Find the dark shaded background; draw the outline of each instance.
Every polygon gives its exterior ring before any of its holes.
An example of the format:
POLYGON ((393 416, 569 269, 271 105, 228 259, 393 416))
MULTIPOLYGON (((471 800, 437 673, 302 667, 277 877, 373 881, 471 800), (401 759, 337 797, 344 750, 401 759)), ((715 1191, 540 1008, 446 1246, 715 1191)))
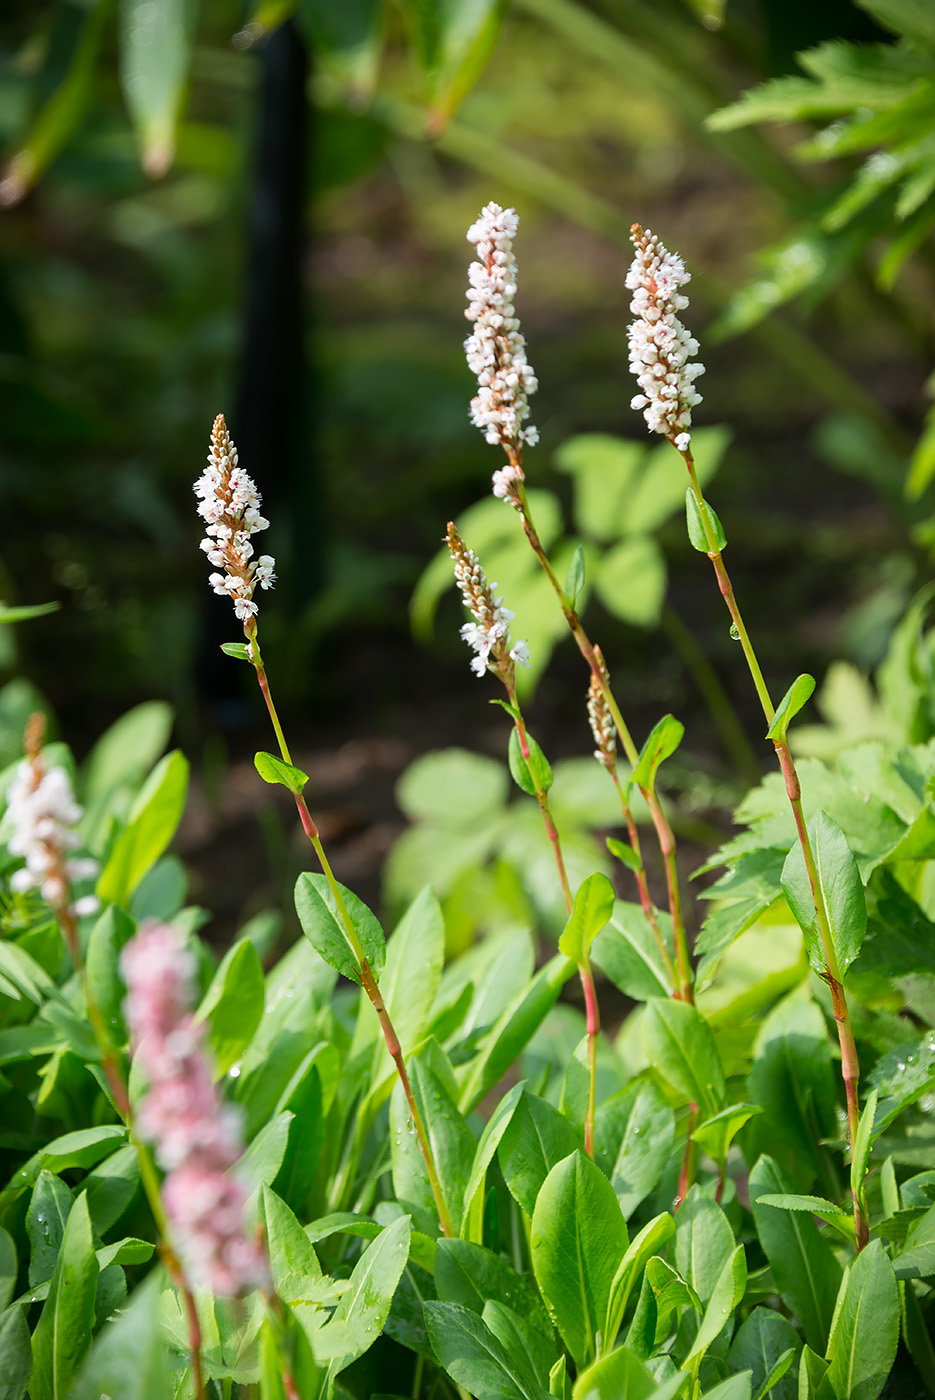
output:
MULTIPOLYGON (((871 669, 931 559, 911 540, 928 506, 905 507, 901 482, 925 405, 922 389, 932 358, 932 258, 924 248, 885 298, 860 266, 826 299, 785 312, 749 336, 714 345, 704 333, 731 291, 752 272, 754 249, 779 238, 844 169, 797 166, 788 130, 707 137, 700 117, 765 76, 792 70, 794 52, 827 37, 883 38, 852 4, 729 3, 723 28, 711 32, 678 0, 593 4, 629 45, 603 62, 569 42, 548 3, 513 5, 491 62, 446 135, 426 142, 406 43, 394 36, 371 110, 349 106, 291 24, 248 52, 232 46, 229 6, 204 6, 176 165, 156 184, 141 175, 115 77, 101 81, 75 136, 33 194, 0 216, 0 475, 5 506, 0 592, 10 602, 62 601, 60 613, 20 627, 2 659, 6 676, 25 674, 47 695, 79 756, 128 705, 158 695, 177 707, 177 735, 200 771, 183 841, 198 900, 218 909, 222 932, 275 895, 292 873, 291 814, 253 775, 252 750, 272 745, 251 673, 217 651, 238 627, 207 588, 192 494, 215 413, 222 410, 264 497, 281 584, 261 601, 264 652, 297 759, 307 770, 339 877, 376 901, 381 861, 402 823, 391 794, 397 773, 421 750, 456 743, 502 754, 507 736, 467 668, 453 596, 442 609, 432 649, 413 642, 406 613, 412 588, 451 518, 487 491, 496 455, 466 421, 471 382, 461 354, 468 226, 490 198, 521 212, 519 310, 541 387, 533 408, 542 444, 527 460, 530 479, 569 494, 549 459, 566 436, 583 430, 641 436, 626 367, 626 229, 637 219, 682 253, 695 274, 690 320, 707 366, 698 423, 730 423, 735 439, 712 494, 731 541, 730 567, 769 680, 779 694, 798 671, 821 674, 836 655, 871 669)), ((710 826, 742 789, 686 669, 663 634, 626 627, 594 608, 589 623, 618 677, 640 739, 665 708, 687 721, 685 780, 710 826)), ((754 742, 763 727, 719 599, 679 522, 664 531, 672 601, 718 671, 754 742)), ((552 756, 588 752, 578 661, 564 642, 529 712, 552 756)), ((11 141, 23 119, 35 12, 21 8, 0 21, 3 67, 0 130, 11 141)))

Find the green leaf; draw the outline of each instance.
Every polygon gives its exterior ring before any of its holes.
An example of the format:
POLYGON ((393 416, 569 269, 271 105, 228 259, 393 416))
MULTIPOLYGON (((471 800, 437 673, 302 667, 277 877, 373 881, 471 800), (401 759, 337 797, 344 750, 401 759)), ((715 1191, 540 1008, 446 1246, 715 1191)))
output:
POLYGON ((438 135, 479 76, 496 42, 505 9, 505 0, 460 0, 407 0, 404 9, 411 28, 414 49, 419 61, 433 108, 429 130, 438 135))
POLYGON ((282 1111, 268 1122, 250 1143, 233 1170, 233 1174, 246 1185, 248 1196, 263 1183, 275 1185, 288 1150, 292 1126, 296 1120, 292 1111, 282 1111))
POLYGON ((610 919, 614 909, 615 897, 613 886, 605 874, 595 873, 590 875, 583 881, 576 894, 572 913, 559 940, 559 950, 574 963, 583 963, 588 957, 593 940, 610 919))
POLYGON ((545 1337, 551 1340, 553 1333, 552 1325, 542 1303, 527 1277, 517 1273, 502 1256, 478 1245, 463 1240, 439 1239, 435 1260, 435 1284, 439 1299, 468 1307, 480 1317, 489 1299, 507 1305, 545 1337))
POLYGON ((496 1085, 528 1043, 556 1001, 563 985, 575 972, 574 965, 560 953, 537 972, 527 987, 518 993, 500 1016, 484 1041, 480 1053, 471 1065, 462 1087, 459 1103, 462 1112, 470 1112, 491 1088, 496 1085))
POLYGON ((102 1236, 119 1220, 140 1193, 140 1174, 138 1154, 135 1148, 129 1144, 120 1148, 91 1170, 84 1179, 92 1225, 97 1235, 102 1236))
POLYGON ((675 1132, 675 1115, 659 1088, 650 1079, 637 1079, 598 1107, 595 1124, 595 1160, 607 1172, 625 1219, 629 1219, 640 1203, 659 1182, 672 1154, 675 1132))
POLYGON ((118 718, 97 741, 83 766, 83 793, 87 799, 98 799, 125 785, 141 783, 146 774, 163 754, 171 732, 173 720, 172 707, 163 701, 148 701, 135 706, 118 718))
POLYGON ((465 1191, 463 1206, 465 1227, 468 1225, 472 1206, 481 1201, 487 1170, 523 1097, 524 1091, 523 1083, 513 1087, 500 1101, 484 1128, 478 1143, 465 1191))
MULTIPOLYGON (((343 927, 343 921, 338 921, 336 901, 324 875, 305 872, 298 877, 295 889, 295 907, 303 932, 317 952, 330 966, 357 983, 361 981, 358 963, 343 927)), ((341 897, 375 977, 379 978, 385 960, 385 941, 382 929, 372 912, 350 891, 338 884, 341 897)))
POLYGON ((514 727, 510 734, 508 755, 510 771, 517 785, 523 791, 529 795, 536 796, 541 792, 548 792, 552 785, 553 779, 552 769, 539 746, 530 734, 526 734, 528 757, 523 754, 518 730, 514 727))
POLYGON ((900 1315, 898 1291, 892 1265, 880 1240, 875 1239, 853 1260, 848 1277, 842 1310, 834 1333, 829 1379, 837 1400, 877 1400, 884 1386, 895 1359, 899 1335, 900 1315))
POLYGON ((686 1359, 685 1365, 703 1355, 725 1327, 744 1295, 747 1279, 747 1269, 743 1245, 738 1245, 724 1264, 713 1290, 698 1332, 686 1359))
POLYGON ((0 1312, 0 1356, 3 1362, 3 1369, 0 1375, 0 1400, 23 1400, 27 1393, 32 1365, 32 1358, 29 1328, 26 1316, 27 1308, 18 1304, 0 1312))
POLYGON ((541 1292, 576 1364, 580 1369, 596 1358, 597 1333, 604 1327, 613 1280, 628 1243, 626 1227, 611 1185, 597 1167, 578 1150, 554 1167, 539 1192, 532 1220, 530 1247, 534 1273, 541 1292))
MULTIPOLYGON (((413 1057, 408 1066, 412 1089, 420 1112, 439 1177, 444 1198, 454 1230, 460 1231, 466 1191, 475 1155, 475 1141, 467 1123, 450 1096, 445 1085, 421 1057, 413 1057)), ((437 1213, 423 1156, 412 1126, 410 1112, 401 1084, 397 1082, 392 1094, 390 1112, 391 1147, 394 1192, 402 1205, 420 1207, 426 1215, 430 1233, 435 1233, 437 1213)))
POLYGON ((44 604, 15 606, 8 606, 4 603, 0 603, 0 625, 9 624, 26 621, 58 611, 61 607, 61 603, 56 601, 44 604))
POLYGON ((493 1335, 505 1348, 530 1391, 543 1393, 559 1350, 551 1326, 545 1335, 510 1307, 496 1300, 487 1300, 483 1310, 483 1321, 493 1335))
POLYGON ((143 170, 154 179, 163 176, 172 164, 175 152, 176 130, 191 60, 191 43, 197 8, 184 0, 156 0, 142 7, 133 0, 121 0, 119 28, 120 82, 140 148, 143 170))
POLYGON ((511 1194, 526 1214, 532 1218, 539 1191, 552 1169, 579 1145, 579 1139, 565 1118, 547 1102, 524 1090, 499 1143, 499 1161, 504 1180, 511 1194))
MULTIPOLYGON (((843 832, 836 822, 823 811, 818 811, 808 826, 822 900, 827 914, 834 950, 842 978, 859 953, 866 929, 867 919, 866 901, 857 863, 843 832)), ((804 934, 810 962, 815 971, 822 975, 825 968, 814 901, 800 844, 796 843, 791 849, 784 865, 781 880, 783 890, 792 911, 804 934)))
POLYGON ((663 1245, 675 1232, 675 1222, 669 1213, 663 1213, 650 1220, 630 1243, 616 1273, 611 1289, 606 1323, 603 1332, 603 1346, 605 1350, 614 1345, 632 1290, 650 1259, 658 1253, 663 1245))
POLYGON ((647 1001, 642 1030, 644 1050, 649 1062, 670 1085, 709 1117, 720 1111, 724 1104, 726 1089, 723 1065, 710 1027, 694 1006, 684 1002, 654 998, 647 1001))
POLYGON ((315 1334, 315 1360, 330 1360, 329 1374, 335 1375, 368 1350, 385 1326, 396 1288, 409 1257, 410 1221, 409 1216, 401 1216, 383 1230, 364 1252, 351 1274, 348 1289, 342 1296, 330 1321, 315 1334))
POLYGON ((68 1400, 99 1400, 103 1394, 124 1400, 169 1400, 168 1357, 160 1333, 157 1299, 163 1281, 158 1270, 134 1292, 125 1309, 104 1328, 84 1362, 72 1387, 68 1392, 68 1400))
POLYGON ((640 872, 643 868, 643 863, 641 858, 631 846, 613 837, 607 837, 606 842, 608 850, 628 869, 636 873, 640 872))
POLYGON ((912 1221, 908 1229, 903 1247, 893 1260, 897 1279, 906 1279, 919 1277, 927 1278, 935 1274, 935 1205, 920 1217, 912 1221))
POLYGON ((16 1249, 14 1242, 10 1234, 0 1226, 0 1314, 6 1310, 14 1294, 18 1272, 16 1249))
POLYGON ((585 582, 585 567, 584 552, 580 543, 575 549, 567 574, 564 591, 573 608, 577 606, 577 601, 585 582))
POLYGON ((432 1350, 453 1381, 479 1400, 545 1400, 547 1393, 540 1387, 530 1388, 525 1366, 517 1362, 472 1309, 454 1302, 427 1301, 424 1306, 425 1323, 432 1350))
MULTIPOLYGON (((629 533, 654 531, 678 512, 683 505, 686 479, 686 470, 683 460, 668 442, 660 442, 649 454, 639 473, 638 481, 628 503, 626 528, 629 533)), ((691 443, 699 482, 704 487, 714 477, 730 439, 730 431, 721 425, 692 430, 691 443)))
POLYGON ((817 1216, 828 1224, 852 1243, 854 1235, 854 1227, 852 1217, 839 1206, 821 1197, 791 1193, 780 1193, 757 1196, 757 1204, 777 1209, 795 1212, 803 1212, 817 1216))
POLYGON ((692 1135, 693 1141, 716 1162, 721 1164, 725 1162, 730 1145, 736 1134, 750 1118, 764 1111, 758 1105, 746 1104, 738 1104, 729 1107, 707 1119, 694 1129, 692 1135))
POLYGON ((700 506, 691 486, 686 490, 686 514, 688 535, 692 546, 698 551, 705 554, 710 554, 710 547, 705 529, 704 516, 707 516, 708 524, 718 550, 722 551, 728 545, 721 522, 711 506, 703 498, 700 506))
POLYGON ((74 1198, 72 1191, 60 1178, 47 1171, 41 1171, 33 1190, 26 1218, 26 1225, 30 1246, 30 1255, 28 1277, 30 1288, 52 1277, 74 1198))
POLYGON ((907 36, 926 46, 935 45, 935 19, 927 0, 860 0, 860 5, 885 27, 898 36, 907 36))
MULTIPOLYGON (((670 997, 675 990, 664 962, 655 935, 647 917, 640 905, 617 900, 609 924, 597 935, 592 951, 594 961, 620 990, 636 1000, 647 1000, 653 997, 670 997)), ((674 954, 671 918, 660 912, 657 916, 658 927, 671 958, 674 954)))
MULTIPOLYGON (((387 943, 385 966, 380 979, 380 991, 404 1054, 408 1055, 415 1047, 428 1022, 437 993, 444 961, 445 931, 442 911, 433 890, 426 885, 411 903, 387 943)), ((395 1072, 376 1015, 368 1005, 362 1002, 351 1053, 355 1054, 371 1038, 376 1046, 371 1082, 375 1087, 395 1072)))
POLYGON ((785 694, 780 702, 766 736, 770 740, 785 743, 788 727, 792 720, 802 709, 814 691, 816 683, 814 677, 806 673, 797 677, 785 694))
POLYGON ((757 1204, 759 1197, 772 1193, 785 1193, 788 1187, 788 1180, 771 1158, 761 1156, 750 1175, 750 1201, 758 1237, 771 1267, 780 1296, 801 1324, 807 1342, 813 1350, 823 1354, 826 1348, 836 1296, 842 1275, 842 1270, 827 1239, 820 1233, 811 1215, 784 1211, 757 1204))
MULTIPOLYGON (((663 1340, 670 1330, 672 1313, 683 1307, 691 1307, 700 1315, 703 1311, 703 1305, 694 1289, 667 1263, 656 1255, 646 1263, 645 1282, 654 1295, 657 1320, 654 1331, 659 1340, 663 1340)), ((651 1342, 649 1350, 654 1349, 651 1342)))
POLYGON ((257 772, 266 783, 284 786, 295 795, 299 795, 308 782, 308 776, 299 769, 268 752, 260 751, 255 754, 254 762, 257 772))
POLYGON ((815 1003, 789 998, 779 1004, 767 1018, 761 1030, 748 1082, 749 1095, 765 1112, 749 1124, 744 1148, 752 1161, 762 1152, 771 1152, 782 1168, 792 1173, 801 1187, 808 1189, 823 1168, 823 1154, 818 1142, 837 1133, 835 1076, 824 1018, 815 1003), (781 1122, 784 1130, 780 1136, 770 1130, 771 1123, 781 1122))
POLYGON ((126 994, 119 963, 120 952, 136 931, 136 922, 116 906, 109 906, 100 916, 92 929, 86 952, 85 969, 89 999, 98 1007, 106 1024, 116 1028, 119 1033, 123 1030, 122 1004, 126 994))
POLYGON ((627 519, 628 509, 640 471, 647 457, 647 449, 644 443, 603 434, 584 434, 567 439, 555 452, 555 466, 574 477, 574 514, 576 527, 588 538, 606 543, 614 543, 629 530, 627 519))
POLYGON ((801 1354, 798 1381, 798 1400, 832 1400, 833 1394, 827 1376, 829 1364, 823 1357, 818 1355, 806 1344, 801 1354))
POLYGON ((502 762, 462 749, 451 748, 422 755, 406 768, 396 787, 396 800, 408 820, 454 831, 469 832, 488 822, 501 811, 507 798, 508 782, 502 762))
POLYGON ((112 903, 124 908, 143 877, 163 853, 174 835, 183 812, 188 784, 189 766, 183 754, 177 750, 162 759, 147 779, 132 808, 128 825, 117 839, 98 880, 97 892, 102 901, 112 903))
POLYGON ((242 1055, 249 1044, 262 1018, 264 1007, 264 978, 258 955, 252 943, 246 938, 233 945, 221 962, 195 1014, 196 1022, 208 1024, 207 1042, 215 1062, 215 1078, 221 1078, 242 1055))
POLYGON ((237 642, 221 644, 220 648, 223 653, 233 658, 252 663, 252 659, 250 649, 246 643, 237 642))
POLYGON ((82 1194, 73 1205, 66 1224, 48 1295, 32 1338, 33 1368, 30 1386, 32 1400, 63 1400, 90 1344, 94 1318, 95 1294, 99 1270, 95 1254, 86 1197, 82 1194))
MULTIPOLYGON (((657 1382, 640 1360, 631 1351, 621 1348, 603 1357, 580 1374, 573 1389, 573 1400, 654 1400, 658 1393, 657 1382)), ((690 1378, 686 1375, 680 1379, 687 1382, 690 1378)))
POLYGON ((260 1214, 264 1225, 271 1273, 277 1295, 290 1306, 308 1297, 310 1281, 319 1280, 322 1276, 320 1264, 313 1246, 292 1211, 266 1183, 260 1188, 260 1214))
POLYGON ((384 25, 384 16, 378 0, 352 0, 352 4, 336 6, 325 0, 299 0, 297 16, 324 68, 334 74, 348 90, 349 105, 364 110, 376 83, 384 25))
POLYGON ((799 1336, 788 1319, 770 1307, 761 1306, 754 1309, 736 1332, 727 1358, 730 1371, 750 1370, 752 1374, 752 1388, 757 1400, 796 1400, 797 1387, 793 1376, 786 1380, 784 1385, 779 1384, 797 1357, 802 1345, 799 1336))
POLYGON ((734 1252, 734 1236, 724 1211, 714 1200, 704 1194, 696 1183, 688 1192, 678 1211, 676 1221, 675 1266, 703 1304, 709 1303, 734 1252))
POLYGON ((612 546, 596 563, 594 570, 594 588, 601 601, 612 615, 635 626, 650 627, 658 622, 666 593, 667 575, 665 561, 658 544, 650 536, 634 535, 612 546))
POLYGON ((662 762, 673 754, 678 747, 684 734, 684 725, 671 715, 665 715, 654 727, 643 746, 631 776, 634 784, 643 789, 654 791, 658 770, 662 762))
MULTIPOLYGON (((864 1186, 874 1135, 874 1126, 878 1095, 874 1089, 868 1096, 863 1110, 860 1114, 856 1139, 853 1145, 850 1179, 851 1192, 865 1203, 864 1186)), ((883 1129, 877 1129, 877 1134, 883 1129)))

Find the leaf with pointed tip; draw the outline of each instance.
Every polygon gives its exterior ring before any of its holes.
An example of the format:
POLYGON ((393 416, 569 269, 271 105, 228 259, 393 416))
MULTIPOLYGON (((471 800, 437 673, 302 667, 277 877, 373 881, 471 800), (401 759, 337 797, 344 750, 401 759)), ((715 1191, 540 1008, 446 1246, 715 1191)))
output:
POLYGON ((95 1298, 99 1269, 94 1249, 86 1196, 82 1194, 73 1205, 68 1217, 48 1294, 32 1338, 33 1370, 30 1385, 32 1400, 57 1400, 66 1395, 77 1370, 90 1346, 95 1317, 95 1298))
POLYGON ((713 508, 703 499, 700 505, 690 486, 686 492, 686 519, 689 538, 693 548, 702 553, 707 554, 712 553, 705 527, 705 517, 716 548, 721 552, 726 548, 727 542, 723 527, 713 508))
POLYGON ((569 1123, 552 1105, 524 1090, 498 1147, 500 1168, 509 1191, 525 1213, 532 1217, 540 1189, 554 1166, 569 1155, 579 1145, 579 1139, 569 1123))
POLYGON ((656 776, 661 763, 675 752, 681 742, 684 732, 684 725, 671 715, 665 715, 654 727, 644 744, 631 776, 632 783, 651 791, 655 789, 656 776))
POLYGON ((725 1262, 716 1283, 694 1342, 686 1359, 685 1365, 703 1355, 725 1327, 743 1297, 747 1280, 747 1269, 743 1245, 738 1245, 725 1262))
MULTIPOLYGON (((808 825, 819 885, 819 895, 826 911, 833 946, 841 977, 859 953, 867 927, 866 899, 856 860, 843 831, 827 813, 819 810, 808 825)), ((812 968, 821 976, 825 970, 825 959, 819 932, 818 917, 801 847, 798 841, 791 849, 783 867, 781 885, 791 909, 803 932, 812 968)))
POLYGON ((828 1376, 837 1400, 877 1400, 885 1384, 895 1359, 899 1335, 900 1309, 896 1277, 881 1240, 875 1238, 851 1263, 841 1312, 834 1330, 828 1376))
POLYGON ((614 910, 615 894, 610 880, 602 873, 593 873, 583 881, 576 894, 572 913, 559 940, 559 949, 573 962, 580 963, 588 958, 592 941, 609 921, 614 910))
POLYGON ((552 769, 541 748, 533 737, 527 732, 525 737, 528 752, 524 755, 518 730, 514 727, 510 734, 508 757, 510 771, 516 783, 522 791, 532 796, 549 791, 553 783, 552 769))
POLYGON ((400 1217, 384 1229, 365 1251, 351 1273, 348 1290, 342 1296, 330 1321, 315 1333, 315 1359, 330 1361, 329 1373, 334 1376, 367 1351, 382 1331, 388 1316, 396 1288, 409 1257, 410 1219, 407 1215, 400 1217))
POLYGON ((553 1168, 538 1195, 532 1221, 531 1256, 537 1283, 564 1340, 579 1369, 595 1359, 598 1333, 604 1327, 614 1278, 628 1243, 626 1227, 612 1188, 604 1175, 579 1149, 553 1168))
POLYGON ((799 713, 813 693, 816 685, 815 678, 807 673, 798 676, 784 695, 777 708, 766 736, 770 740, 781 743, 785 743, 788 727, 794 717, 799 713))
POLYGON ((260 751, 255 754, 254 763, 259 776, 268 784, 284 786, 295 795, 300 795, 308 781, 308 776, 295 766, 268 752, 260 751))
POLYGON ((724 1107, 726 1085, 723 1065, 710 1027, 694 1006, 686 1002, 654 998, 647 1001, 642 1030, 644 1050, 650 1063, 671 1086, 702 1111, 706 1117, 713 1116, 724 1107))
MULTIPOLYGON (((317 952, 331 967, 359 984, 361 979, 359 964, 343 925, 343 916, 339 920, 337 903, 324 875, 304 872, 297 879, 295 890, 295 907, 303 932, 317 952)), ((383 968, 385 956, 385 939, 379 923, 367 906, 343 886, 337 885, 342 902, 374 974, 378 978, 383 968)))

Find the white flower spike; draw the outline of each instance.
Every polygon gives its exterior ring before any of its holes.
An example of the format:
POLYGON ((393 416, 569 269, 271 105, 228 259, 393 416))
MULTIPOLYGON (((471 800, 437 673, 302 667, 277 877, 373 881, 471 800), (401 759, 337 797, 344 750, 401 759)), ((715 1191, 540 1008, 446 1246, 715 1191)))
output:
POLYGON ((521 457, 523 443, 533 445, 539 438, 535 426, 524 426, 529 415, 528 398, 538 387, 537 379, 525 356, 525 344, 513 303, 516 291, 517 270, 511 246, 519 221, 515 211, 490 202, 467 233, 467 240, 476 245, 478 259, 469 266, 468 306, 464 314, 475 326, 464 344, 468 365, 478 378, 478 392, 470 404, 470 419, 483 433, 487 442, 504 447, 509 465, 494 474, 494 494, 515 504, 514 487, 523 480, 521 457))
POLYGON ((200 502, 198 512, 206 522, 206 536, 200 546, 211 564, 226 571, 211 573, 209 583, 216 595, 232 597, 236 617, 246 625, 259 611, 253 599, 255 587, 270 589, 275 581, 274 558, 263 554, 254 561, 250 536, 267 528, 269 523, 260 513, 261 498, 250 476, 238 466, 238 454, 229 434, 223 415, 218 415, 212 429, 207 469, 193 486, 200 502))
POLYGON ((702 400, 693 383, 705 371, 701 363, 689 363, 700 347, 675 314, 689 305, 687 297, 678 292, 691 278, 678 254, 670 254, 656 236, 634 223, 630 233, 636 252, 626 279, 626 286, 634 293, 629 309, 637 319, 628 328, 630 367, 643 391, 631 400, 631 408, 642 410, 649 430, 666 435, 682 453, 688 451, 690 443, 691 410, 702 400))
POLYGON ((473 621, 462 626, 460 635, 475 653, 471 663, 472 670, 481 678, 489 668, 502 679, 511 679, 516 664, 526 667, 530 664, 527 644, 523 641, 511 642, 509 627, 515 613, 502 606, 502 600, 494 596, 495 585, 490 585, 476 556, 465 544, 453 523, 448 523, 447 542, 454 566, 455 578, 461 592, 464 604, 471 613, 473 621))

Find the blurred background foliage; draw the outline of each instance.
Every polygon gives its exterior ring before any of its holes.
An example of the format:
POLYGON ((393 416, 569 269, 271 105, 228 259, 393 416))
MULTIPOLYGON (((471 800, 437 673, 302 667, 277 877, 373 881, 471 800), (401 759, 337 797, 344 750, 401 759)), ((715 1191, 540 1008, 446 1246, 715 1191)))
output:
MULTIPOLYGON (((223 410, 266 503, 281 585, 262 602, 263 647, 287 717, 310 747, 363 736, 343 768, 364 778, 365 839, 358 862, 377 866, 399 826, 388 788, 404 762, 428 747, 456 743, 502 755, 507 735, 466 667, 456 601, 428 571, 446 522, 484 499, 497 458, 466 421, 471 382, 461 354, 468 226, 490 198, 521 212, 519 310, 541 387, 532 409, 542 440, 527 462, 530 484, 553 499, 556 540, 581 541, 592 566, 590 620, 641 734, 668 708, 688 721, 685 810, 711 812, 742 789, 760 729, 720 605, 668 499, 627 530, 630 573, 601 529, 600 474, 581 469, 582 434, 598 434, 615 498, 607 510, 625 520, 630 468, 651 463, 626 368, 628 229, 634 220, 654 228, 694 271, 689 319, 708 368, 696 421, 716 435, 719 469, 711 494, 731 542, 730 567, 770 683, 781 693, 795 673, 845 663, 856 677, 880 663, 895 625, 931 571, 935 424, 924 425, 933 348, 935 34, 927 0, 479 0, 46 0, 12 1, 0 16, 0 466, 6 522, 0 554, 0 596, 9 604, 60 600, 58 613, 2 632, 4 673, 26 675, 49 699, 80 753, 129 704, 156 697, 173 702, 183 743, 203 759, 209 796, 224 754, 255 746, 261 722, 249 681, 216 647, 237 631, 207 588, 191 492, 214 413, 223 410)), ((582 679, 572 645, 509 597, 556 667, 531 710, 537 735, 556 758, 587 752, 582 679)), ((264 829, 273 869, 283 840, 272 817, 264 829)))

